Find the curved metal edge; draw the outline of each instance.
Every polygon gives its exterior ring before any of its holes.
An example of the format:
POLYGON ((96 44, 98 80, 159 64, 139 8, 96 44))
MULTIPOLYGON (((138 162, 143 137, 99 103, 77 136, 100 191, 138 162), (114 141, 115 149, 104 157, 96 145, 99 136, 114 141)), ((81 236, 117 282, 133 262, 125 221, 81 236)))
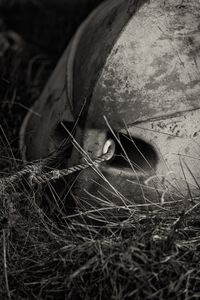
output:
POLYGON ((70 103, 71 107, 73 107, 73 83, 74 67, 75 59, 77 52, 80 40, 83 35, 84 32, 91 23, 91 21, 96 19, 95 18, 102 12, 107 11, 125 1, 123 0, 107 0, 99 5, 94 9, 82 23, 77 30, 71 42, 70 50, 68 58, 66 71, 67 93, 67 97, 70 103))
MULTIPOLYGON (((109 0, 101 4, 89 14, 89 15, 84 22, 80 25, 70 43, 67 48, 67 52, 65 49, 63 56, 62 57, 66 55, 66 51, 67 53, 66 76, 66 90, 67 98, 69 102, 70 108, 72 108, 73 103, 73 80, 74 62, 80 38, 82 35, 85 29, 90 23, 93 18, 97 15, 100 10, 106 10, 112 5, 116 4, 117 2, 121 2, 121 0, 113 0, 109 1, 109 0)), ((26 161, 27 160, 26 153, 27 148, 25 140, 27 127, 31 117, 33 116, 33 112, 35 107, 37 106, 39 101, 41 101, 41 97, 44 90, 46 86, 48 86, 52 76, 52 74, 51 74, 39 98, 35 102, 31 108, 31 109, 26 115, 22 123, 19 134, 19 147, 22 159, 22 160, 26 161)), ((57 65, 53 72, 54 73, 56 69, 57 65)), ((59 63, 58 61, 57 66, 59 63)))
POLYGON ((76 40, 77 45, 76 49, 75 58, 73 64, 73 90, 70 91, 71 97, 76 104, 73 112, 77 117, 84 106, 85 107, 83 117, 87 114, 87 108, 89 107, 93 89, 105 65, 107 58, 111 51, 116 41, 122 33, 124 28, 134 14, 147 0, 112 0, 106 2, 91 14, 87 21, 81 29, 76 40))

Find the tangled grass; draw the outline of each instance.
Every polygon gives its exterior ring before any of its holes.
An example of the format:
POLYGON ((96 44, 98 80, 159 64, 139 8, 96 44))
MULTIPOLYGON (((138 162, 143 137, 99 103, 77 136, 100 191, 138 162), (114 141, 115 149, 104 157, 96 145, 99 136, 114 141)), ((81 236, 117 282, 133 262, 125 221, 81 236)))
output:
POLYGON ((1 270, 1 299, 199 299, 200 294, 199 263, 200 240, 199 231, 199 216, 200 210, 198 205, 194 206, 184 213, 183 206, 177 203, 168 209, 153 211, 149 214, 145 214, 140 211, 122 208, 120 218, 123 213, 123 221, 116 222, 118 210, 113 210, 113 222, 110 217, 102 226, 89 225, 83 215, 90 217, 91 212, 85 213, 77 210, 78 218, 60 215, 58 210, 54 210, 52 216, 39 206, 41 198, 41 191, 25 190, 17 192, 7 197, 2 195, 1 200, 1 270))
MULTIPOLYGON (((2 192, 0 199, 0 258, 1 269, 0 276, 0 299, 102 299, 188 299, 200 299, 200 268, 199 264, 200 246, 200 224, 199 220, 200 206, 198 196, 193 203, 190 198, 185 202, 175 202, 169 205, 164 205, 148 212, 142 211, 134 207, 113 207, 108 211, 101 211, 105 221, 103 225, 92 225, 87 221, 98 216, 98 211, 86 211, 81 208, 77 208, 73 215, 68 215, 63 212, 63 202, 59 203, 57 198, 53 196, 54 202, 49 202, 46 186, 39 186, 33 189, 24 179, 18 187, 7 193, 2 192)), ((0 154, 1 176, 12 174, 22 167, 23 163, 20 159, 18 147, 18 134, 20 125, 26 111, 31 104, 38 96, 47 75, 52 68, 53 63, 43 55, 38 65, 32 68, 36 53, 31 52, 18 34, 7 28, 2 22, 0 35, 1 99, 0 154)), ((48 189, 53 193, 53 187, 49 185, 48 189)))

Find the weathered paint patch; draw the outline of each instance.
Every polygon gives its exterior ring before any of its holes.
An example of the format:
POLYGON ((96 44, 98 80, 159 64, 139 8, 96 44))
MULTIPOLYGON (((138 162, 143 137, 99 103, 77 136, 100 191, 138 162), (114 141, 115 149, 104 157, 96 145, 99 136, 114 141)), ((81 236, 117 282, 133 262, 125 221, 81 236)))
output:
POLYGON ((102 127, 104 121, 102 116, 106 115, 109 120, 114 127, 120 127, 120 120, 124 120, 128 124, 133 122, 152 118, 157 116, 173 114, 179 112, 199 108, 200 86, 200 36, 199 32, 200 20, 200 4, 193 0, 182 8, 177 1, 168 1, 165 6, 165 1, 153 0, 142 6, 138 12, 134 15, 119 37, 110 54, 103 69, 100 77, 95 87, 88 116, 89 122, 96 126, 102 127), (91 116, 95 116, 94 123, 91 116), (194 13, 195 7, 199 8, 194 13))

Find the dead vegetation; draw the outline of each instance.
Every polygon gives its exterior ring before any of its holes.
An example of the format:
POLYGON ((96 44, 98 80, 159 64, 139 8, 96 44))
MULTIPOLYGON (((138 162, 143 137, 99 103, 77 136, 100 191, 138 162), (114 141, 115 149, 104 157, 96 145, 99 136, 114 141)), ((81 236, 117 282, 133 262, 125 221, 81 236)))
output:
MULTIPOLYGON (((99 217, 99 211, 86 211, 78 206, 71 216, 62 211, 62 203, 57 203, 58 198, 54 197, 55 202, 50 203, 45 191, 45 186, 37 186, 33 189, 24 179, 18 188, 12 189, 7 193, 1 190, 0 227, 0 262, 1 266, 0 279, 0 299, 128 299, 200 299, 200 265, 199 261, 200 249, 200 225, 199 216, 200 210, 199 199, 195 198, 195 203, 190 199, 159 207, 153 211, 145 212, 133 207, 125 208, 111 207, 100 212, 101 218, 105 219, 103 225, 92 225, 87 221, 99 217)), ((30 51, 19 35, 9 28, 2 21, 0 37, 1 101, 0 143, 1 145, 0 154, 1 176, 10 175, 22 167, 23 163, 20 159, 18 147, 18 135, 20 124, 28 108, 37 97, 54 63, 47 56, 30 51)), ((54 189, 49 184, 50 191, 54 189)))
MULTIPOLYGON (((26 192, 16 192, 9 196, 1 195, 1 270, 1 299, 64 299, 124 299, 198 299, 200 287, 199 276, 199 253, 200 249, 199 222, 199 205, 184 214, 184 207, 179 204, 147 214, 141 212, 134 209, 121 209, 120 214, 118 209, 113 209, 113 220, 109 217, 106 223, 100 226, 89 225, 86 218, 94 218, 95 212, 84 212, 77 209, 77 217, 64 216, 55 210, 50 214, 37 204, 41 201, 41 191, 32 191, 26 192), (124 221, 116 222, 118 213, 124 221)), ((106 218, 106 210, 103 217, 106 218)))

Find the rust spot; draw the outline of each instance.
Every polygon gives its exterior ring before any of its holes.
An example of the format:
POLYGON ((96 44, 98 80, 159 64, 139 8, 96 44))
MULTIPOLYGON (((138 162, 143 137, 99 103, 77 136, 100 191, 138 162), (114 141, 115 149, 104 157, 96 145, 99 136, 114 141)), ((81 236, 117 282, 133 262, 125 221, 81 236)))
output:
POLYGON ((198 132, 196 132, 193 134, 193 138, 194 137, 198 136, 198 132))

